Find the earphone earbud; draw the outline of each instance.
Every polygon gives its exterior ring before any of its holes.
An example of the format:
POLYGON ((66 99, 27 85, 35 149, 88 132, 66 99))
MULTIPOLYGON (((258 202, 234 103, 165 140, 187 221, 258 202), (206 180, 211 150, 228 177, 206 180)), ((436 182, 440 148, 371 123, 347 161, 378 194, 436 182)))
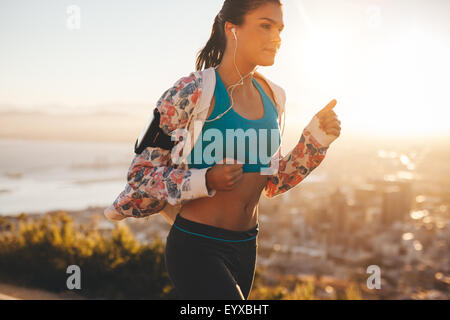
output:
POLYGON ((231 31, 233 32, 235 39, 237 39, 236 32, 235 33, 235 28, 232 28, 231 31))

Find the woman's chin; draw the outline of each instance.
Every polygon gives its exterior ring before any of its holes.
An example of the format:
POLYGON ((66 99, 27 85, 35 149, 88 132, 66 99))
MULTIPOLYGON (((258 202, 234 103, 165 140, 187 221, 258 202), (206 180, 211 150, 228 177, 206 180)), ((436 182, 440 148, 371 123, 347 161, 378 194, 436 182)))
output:
POLYGON ((258 64, 259 65, 265 67, 272 66, 275 62, 275 56, 270 57, 272 58, 265 57, 261 58, 258 64))
POLYGON ((270 59, 269 59, 266 58, 262 60, 261 63, 260 63, 257 65, 264 66, 272 66, 274 64, 275 60, 274 58, 270 59))

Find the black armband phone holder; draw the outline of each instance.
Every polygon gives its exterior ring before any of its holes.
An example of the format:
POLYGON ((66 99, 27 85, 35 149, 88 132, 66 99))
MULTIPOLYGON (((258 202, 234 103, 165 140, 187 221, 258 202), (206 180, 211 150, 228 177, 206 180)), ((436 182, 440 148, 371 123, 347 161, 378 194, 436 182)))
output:
POLYGON ((176 142, 171 140, 171 136, 164 133, 164 131, 159 127, 160 121, 160 115, 159 111, 156 107, 152 114, 140 136, 136 141, 135 146, 135 153, 139 154, 148 147, 157 147, 162 148, 167 150, 171 150, 176 142))

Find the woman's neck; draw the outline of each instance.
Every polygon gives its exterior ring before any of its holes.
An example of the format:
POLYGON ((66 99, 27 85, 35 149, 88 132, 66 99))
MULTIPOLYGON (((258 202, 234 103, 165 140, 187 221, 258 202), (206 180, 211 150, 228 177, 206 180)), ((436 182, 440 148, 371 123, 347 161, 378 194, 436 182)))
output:
MULTIPOLYGON (((233 61, 223 59, 217 69, 221 79, 227 89, 232 85, 238 84, 241 79, 235 65, 233 61)), ((235 87, 235 91, 252 92, 253 88, 252 80, 254 75, 248 74, 255 70, 256 66, 247 64, 246 65, 240 64, 236 60, 236 64, 243 79, 243 85, 237 86, 235 87)))

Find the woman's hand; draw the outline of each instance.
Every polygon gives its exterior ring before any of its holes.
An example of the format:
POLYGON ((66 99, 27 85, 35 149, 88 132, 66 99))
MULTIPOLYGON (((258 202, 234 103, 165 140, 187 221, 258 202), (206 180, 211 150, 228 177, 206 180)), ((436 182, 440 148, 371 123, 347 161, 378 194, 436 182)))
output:
POLYGON ((336 139, 340 134, 341 128, 340 126, 341 122, 337 118, 336 113, 332 110, 335 106, 337 102, 334 99, 315 115, 319 118, 319 124, 320 122, 319 128, 323 130, 327 134, 336 136, 336 139))
POLYGON ((242 168, 243 164, 238 161, 233 159, 228 159, 226 158, 222 160, 223 164, 219 163, 215 164, 212 168, 208 169, 206 175, 206 184, 208 189, 213 189, 219 191, 229 191, 233 190, 243 177, 243 170, 242 168))

